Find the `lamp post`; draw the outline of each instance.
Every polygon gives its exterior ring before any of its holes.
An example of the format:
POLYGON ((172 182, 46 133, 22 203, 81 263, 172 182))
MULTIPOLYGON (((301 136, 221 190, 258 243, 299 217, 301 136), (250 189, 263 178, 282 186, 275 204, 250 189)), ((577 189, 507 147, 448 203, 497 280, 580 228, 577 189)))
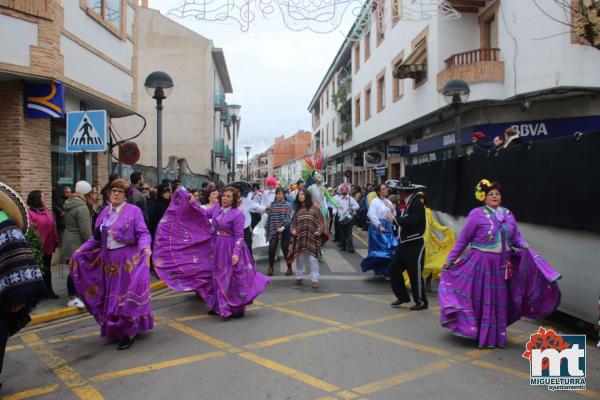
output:
POLYGON ((239 130, 240 117, 240 113, 241 105, 229 105, 228 107, 231 114, 232 127, 233 131, 233 142, 232 157, 232 161, 231 165, 233 165, 232 172, 233 181, 235 181, 235 177, 236 173, 235 171, 236 167, 236 134, 239 130))
POLYGON ((470 93, 470 89, 467 83, 462 80, 449 80, 441 91, 447 104, 451 105, 455 112, 454 119, 455 141, 455 149, 456 157, 458 157, 460 152, 460 131, 461 127, 460 116, 460 108, 462 104, 467 102, 470 93))
POLYGON ((157 186, 162 182, 161 171, 162 173, 162 109, 163 111, 162 101, 170 95, 174 86, 173 82, 170 76, 164 72, 160 71, 154 71, 146 79, 144 85, 147 92, 150 96, 156 100, 157 120, 157 186))
POLYGON ((249 155, 251 148, 251 146, 245 146, 245 150, 247 158, 246 167, 246 180, 249 181, 249 155))

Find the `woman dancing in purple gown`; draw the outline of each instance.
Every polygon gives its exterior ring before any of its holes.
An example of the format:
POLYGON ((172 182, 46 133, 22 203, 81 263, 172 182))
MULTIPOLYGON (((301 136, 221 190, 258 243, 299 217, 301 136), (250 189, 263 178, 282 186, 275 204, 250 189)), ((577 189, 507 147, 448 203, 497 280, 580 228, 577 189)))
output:
POLYGON ((119 350, 130 348, 136 335, 140 332, 152 329, 154 320, 150 300, 150 284, 149 261, 151 253, 151 237, 144 221, 143 214, 137 206, 126 203, 125 194, 129 187, 129 183, 121 179, 117 179, 110 184, 110 206, 105 207, 97 219, 94 234, 71 256, 71 275, 76 288, 87 308, 101 326, 101 336, 120 341, 119 350))
POLYGON ((153 257, 158 275, 172 289, 178 291, 196 291, 203 299, 209 309, 209 314, 218 315, 224 318, 240 318, 244 316, 245 306, 251 303, 265 288, 270 279, 256 271, 254 262, 250 252, 244 241, 244 213, 236 207, 239 203, 239 191, 232 187, 225 187, 221 193, 219 203, 209 209, 205 209, 197 203, 185 189, 177 189, 170 206, 158 227, 154 245, 154 253, 153 257))
POLYGON ((560 300, 560 291, 556 282, 561 276, 538 254, 530 248, 521 234, 511 210, 501 207, 501 185, 484 179, 476 186, 476 198, 486 204, 470 212, 461 232, 443 267, 439 287, 439 301, 441 308, 440 323, 456 335, 477 340, 480 347, 505 347, 507 342, 506 327, 515 322, 522 316, 533 318, 543 318, 555 310, 560 300), (463 258, 458 259, 469 244, 471 248, 463 258))

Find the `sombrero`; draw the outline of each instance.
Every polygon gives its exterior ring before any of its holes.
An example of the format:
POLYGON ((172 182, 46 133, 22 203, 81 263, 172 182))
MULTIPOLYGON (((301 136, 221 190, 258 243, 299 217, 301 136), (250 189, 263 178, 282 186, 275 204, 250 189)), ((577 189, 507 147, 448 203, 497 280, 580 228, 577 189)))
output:
POLYGON ((408 178, 404 177, 402 177, 396 184, 394 188, 395 189, 399 191, 410 192, 416 191, 417 190, 421 190, 425 188, 425 187, 426 186, 413 184, 408 178))
POLYGON ((0 182, 0 210, 4 211, 13 222, 20 228, 23 233, 27 233, 29 226, 29 221, 27 207, 25 203, 19 195, 11 188, 2 182, 0 182))

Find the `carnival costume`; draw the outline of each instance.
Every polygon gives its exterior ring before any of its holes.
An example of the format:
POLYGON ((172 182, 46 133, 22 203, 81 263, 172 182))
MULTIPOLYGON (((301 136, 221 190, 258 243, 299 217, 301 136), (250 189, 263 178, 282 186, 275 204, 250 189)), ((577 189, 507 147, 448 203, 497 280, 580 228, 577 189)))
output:
POLYGON ((424 266, 425 244, 423 239, 426 227, 426 221, 424 205, 414 192, 423 186, 412 184, 407 178, 403 178, 396 184, 395 189, 401 192, 410 193, 404 200, 406 205, 395 219, 399 229, 399 243, 390 266, 390 279, 391 287, 397 299, 391 306, 395 307, 410 301, 403 274, 404 270, 408 272, 414 304, 410 310, 422 310, 428 308, 428 304, 422 272, 424 266))
POLYGON ((333 210, 336 215, 336 223, 335 227, 337 235, 341 245, 340 247, 342 251, 348 251, 354 253, 354 249, 352 229, 354 224, 354 217, 359 208, 359 206, 355 199, 351 196, 350 192, 351 186, 347 183, 343 183, 338 186, 338 194, 333 198, 339 205, 339 207, 333 210))
POLYGON ((296 278, 297 282, 301 282, 304 274, 304 268, 307 263, 311 266, 311 280, 314 285, 318 285, 319 275, 319 268, 318 259, 321 255, 321 249, 324 242, 323 234, 326 230, 325 220, 321 212, 317 206, 313 205, 309 210, 304 207, 299 207, 295 212, 292 218, 291 227, 291 231, 296 233, 296 235, 292 235, 291 248, 288 258, 289 264, 295 259, 297 260, 296 269, 296 278), (315 233, 321 233, 317 237, 315 233))
POLYGON ((42 273, 25 238, 29 225, 27 207, 18 194, 4 183, 0 182, 0 374, 2 370, 4 354, 7 340, 27 324, 31 319, 29 314, 40 299, 46 296, 47 292, 42 273))
POLYGON ((146 226, 142 212, 137 206, 127 203, 123 203, 116 207, 110 206, 104 208, 97 218, 94 234, 71 256, 71 275, 76 288, 87 308, 101 327, 101 336, 113 340, 121 340, 134 337, 137 333, 153 329, 154 323, 150 298, 150 276, 149 267, 150 257, 147 252, 151 247, 151 236, 146 226))
POLYGON ((251 304, 258 295, 263 292, 270 282, 269 278, 256 271, 255 265, 251 254, 244 240, 244 215, 242 211, 236 208, 224 208, 216 206, 206 212, 212 212, 212 224, 216 235, 213 248, 212 259, 214 264, 213 285, 215 296, 215 302, 212 310, 223 317, 240 317, 244 314, 245 306, 251 304), (239 256, 238 264, 232 265, 232 256, 239 256))
MULTIPOLYGON (((524 316, 536 319, 545 317, 555 310, 560 300, 560 291, 557 282, 561 275, 536 252, 529 247, 520 232, 512 212, 502 206, 495 210, 487 206, 475 208, 470 212, 457 240, 445 263, 449 266, 441 273, 439 288, 440 323, 449 329, 456 335, 477 340, 480 347, 505 347, 507 342, 506 327, 524 316), (463 258, 459 258, 469 243, 471 248, 463 258)), ((480 201, 484 201, 487 193, 493 186, 488 180, 482 180, 477 186, 476 198, 480 201)))
POLYGON ((390 264, 398 243, 393 231, 392 221, 396 213, 393 205, 390 200, 383 198, 375 197, 370 204, 367 215, 369 219, 368 254, 367 258, 363 259, 361 263, 361 268, 364 273, 372 269, 376 276, 382 276, 389 277, 389 272, 390 264), (381 232, 379 227, 383 227, 385 231, 381 232))
MULTIPOLYGON (((326 221, 329 219, 328 205, 338 208, 339 206, 323 185, 323 177, 327 167, 328 157, 317 150, 317 153, 312 157, 305 157, 305 168, 302 173, 303 178, 306 182, 305 186, 311 195, 314 206, 315 205, 320 209, 326 221)), ((326 236, 329 236, 328 231, 326 236)))
POLYGON ((204 209, 195 203, 189 204, 189 192, 180 187, 174 194, 171 204, 157 230, 154 259, 159 276, 164 279, 168 286, 177 291, 193 290, 199 293, 208 307, 222 317, 242 316, 246 305, 250 304, 265 288, 270 279, 256 271, 253 259, 244 240, 244 213, 236 208, 223 209, 219 204, 209 209, 204 209), (233 266, 231 258, 235 255, 239 257, 238 263, 233 266))
MULTIPOLYGON (((431 209, 425 206, 426 224, 426 228, 424 236, 425 248, 425 262, 423 270, 423 277, 426 279, 430 277, 438 280, 442 270, 442 266, 445 262, 447 257, 455 243, 456 239, 455 231, 450 227, 442 225, 436 220, 431 209)), ((408 273, 404 272, 406 286, 410 286, 408 273)))
POLYGON ((153 257, 156 272, 160 278, 172 289, 179 292, 194 291, 200 295, 210 309, 214 308, 215 299, 213 285, 214 260, 210 259, 213 237, 211 223, 207 217, 206 209, 198 203, 189 201, 189 192, 180 188, 174 193, 169 206, 159 224, 155 235, 153 257))

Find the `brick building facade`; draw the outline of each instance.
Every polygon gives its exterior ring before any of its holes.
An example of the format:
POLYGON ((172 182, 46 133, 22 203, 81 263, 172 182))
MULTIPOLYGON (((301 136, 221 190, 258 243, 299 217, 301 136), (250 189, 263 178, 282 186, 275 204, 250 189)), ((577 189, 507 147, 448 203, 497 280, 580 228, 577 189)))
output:
POLYGON ((25 90, 31 84, 62 84, 64 88, 64 107, 59 113, 89 109, 105 109, 110 119, 133 114, 135 107, 135 87, 136 27, 137 3, 129 0, 108 3, 102 0, 91 6, 85 1, 31 0, 0 0, 0 23, 3 27, 0 43, 0 105, 3 111, 0 115, 0 137, 4 145, 0 150, 0 180, 13 187, 24 197, 33 189, 42 190, 50 202, 52 190, 56 192, 64 185, 74 185, 76 181, 84 179, 101 187, 108 181, 109 165, 108 153, 66 153, 64 146, 66 123, 65 118, 30 118, 27 114, 25 90), (108 13, 106 7, 113 7, 108 13))

